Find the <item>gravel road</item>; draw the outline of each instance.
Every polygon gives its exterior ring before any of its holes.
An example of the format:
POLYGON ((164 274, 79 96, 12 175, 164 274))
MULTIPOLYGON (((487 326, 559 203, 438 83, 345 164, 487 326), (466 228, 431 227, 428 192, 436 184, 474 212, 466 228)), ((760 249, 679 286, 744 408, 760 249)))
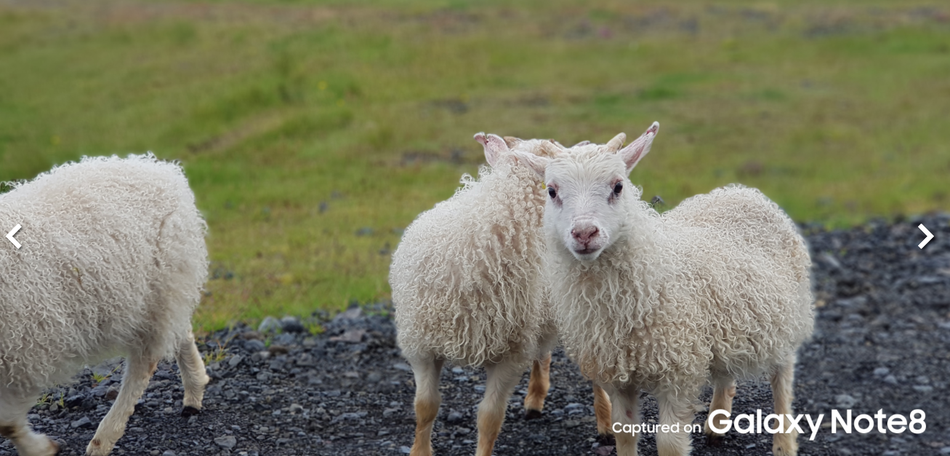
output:
MULTIPOLYGON (((933 215, 891 224, 876 221, 847 231, 826 231, 818 227, 803 227, 813 252, 818 317, 814 337, 801 348, 796 374, 796 412, 825 417, 813 441, 806 423, 799 441, 801 455, 950 455, 950 402, 945 395, 950 381, 950 215, 933 215), (829 418, 832 409, 859 414, 909 415, 915 408, 926 412, 924 433, 839 432, 831 433, 829 418), (923 251, 916 246, 924 237, 916 227, 922 221, 937 236, 923 251)), ((386 305, 378 304, 352 309, 331 319, 319 313, 305 321, 267 319, 263 328, 238 327, 205 337, 199 347, 213 359, 208 368, 212 378, 201 415, 180 417, 182 390, 175 365, 162 362, 113 455, 398 455, 408 452, 414 431, 412 374, 395 345, 395 331, 386 305), (305 331, 304 324, 322 322, 325 331, 316 337, 305 331)), ((614 455, 613 447, 596 444, 590 385, 560 350, 552 361, 552 387, 542 419, 523 421, 521 404, 527 385, 527 373, 512 399, 495 455, 614 455)), ((63 442, 63 455, 80 455, 112 402, 121 373, 117 359, 81 373, 74 384, 51 390, 29 416, 35 428, 63 442)), ((438 455, 473 455, 476 441, 475 410, 486 380, 482 370, 448 366, 442 373, 443 404, 435 428, 434 446, 438 455)), ((730 431, 721 442, 706 442, 700 433, 693 436, 694 455, 771 455, 771 435, 730 431)), ((733 413, 771 413, 772 405, 767 380, 740 381, 733 413)), ((644 423, 656 422, 656 402, 645 396, 644 423)), ((639 446, 642 454, 656 454, 653 435, 644 435, 639 446)), ((10 441, 1 441, 0 456, 14 455, 10 441)), ((702 404, 696 422, 704 420, 706 412, 702 404)), ((709 387, 701 399, 708 405, 709 387)))

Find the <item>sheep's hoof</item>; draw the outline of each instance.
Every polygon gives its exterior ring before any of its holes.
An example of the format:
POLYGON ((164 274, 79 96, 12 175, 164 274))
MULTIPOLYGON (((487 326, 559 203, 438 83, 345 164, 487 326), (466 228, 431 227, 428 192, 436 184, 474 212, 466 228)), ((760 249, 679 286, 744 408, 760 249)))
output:
POLYGON ((606 434, 599 434, 597 440, 600 446, 616 446, 616 442, 615 438, 613 434, 608 433, 606 434))
POLYGON ((94 438, 88 445, 86 449, 86 456, 108 456, 112 449, 113 445, 103 445, 101 441, 97 438, 94 438))
POLYGON ((181 416, 186 417, 188 417, 200 414, 200 409, 196 408, 192 406, 184 406, 181 412, 181 416))
POLYGON ((414 444, 410 451, 410 456, 433 456, 433 451, 431 443, 427 445, 419 444, 414 443, 414 444))
POLYGON ((713 447, 717 447, 721 446, 724 441, 724 434, 705 433, 705 442, 706 446, 713 447))
POLYGON ((797 443, 793 441, 794 442, 786 442, 785 444, 773 443, 773 455, 778 456, 796 456, 798 448, 797 443))
POLYGON ((527 408, 524 415, 524 419, 527 420, 537 419, 542 417, 542 413, 540 410, 528 409, 527 408))

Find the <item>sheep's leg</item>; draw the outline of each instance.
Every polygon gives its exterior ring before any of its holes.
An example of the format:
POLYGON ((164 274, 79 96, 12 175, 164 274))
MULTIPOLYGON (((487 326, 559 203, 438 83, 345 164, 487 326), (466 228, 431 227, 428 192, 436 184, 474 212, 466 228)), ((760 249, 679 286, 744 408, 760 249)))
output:
MULTIPOLYGON (((781 415, 783 428, 789 424, 785 414, 792 414, 794 367, 794 356, 791 361, 784 365, 777 367, 771 378, 771 385, 774 402, 775 413, 781 415)), ((773 456, 793 456, 797 455, 798 446, 797 441, 798 433, 795 429, 787 433, 776 433, 773 437, 773 456)))
POLYGON ((615 445, 614 438, 610 431, 611 423, 611 406, 610 399, 605 391, 602 387, 595 383, 593 384, 594 404, 596 423, 599 440, 602 445, 615 445))
POLYGON ((189 330, 188 337, 182 340, 176 352, 176 359, 181 374, 184 392, 182 415, 187 416, 199 413, 201 408, 205 387, 210 380, 206 372, 204 364, 195 343, 193 334, 189 330))
POLYGON ((669 425, 669 432, 663 432, 658 428, 656 436, 658 452, 658 456, 687 456, 691 450, 690 433, 686 431, 686 426, 691 426, 694 416, 694 412, 691 402, 680 395, 666 393, 657 395, 660 426, 669 425))
POLYGON ((528 390, 524 403, 525 411, 525 419, 541 418, 543 406, 550 386, 549 374, 550 375, 551 352, 547 352, 543 359, 534 361, 532 367, 530 375, 528 390))
MULTIPOLYGON (((720 377, 713 377, 713 385, 714 389, 712 399, 710 403, 709 411, 710 415, 717 410, 723 410, 731 415, 733 398, 736 396, 736 384, 735 379, 726 376, 720 377)), ((704 428, 704 432, 708 437, 721 438, 724 434, 714 432, 710 426, 709 420, 707 418, 704 428)), ((724 428, 724 421, 730 418, 729 416, 716 416, 715 421, 716 427, 720 429, 724 428)))
POLYGON ((617 456, 638 456, 638 447, 639 433, 632 432, 633 424, 640 425, 640 414, 639 405, 640 387, 626 386, 618 389, 611 385, 604 385, 611 401, 611 408, 612 426, 617 426, 619 430, 625 428, 629 430, 614 433, 617 456))
POLYGON ((135 404, 145 390, 152 375, 157 367, 157 358, 150 358, 140 354, 134 354, 127 357, 124 374, 118 396, 114 404, 100 424, 92 440, 87 447, 86 452, 87 456, 105 456, 109 454, 116 442, 124 433, 128 419, 134 411, 135 404))
POLYGON ((477 420, 478 432, 478 442, 476 456, 491 456, 495 442, 500 432, 505 416, 508 400, 521 377, 523 367, 512 363, 486 365, 487 376, 485 396, 478 406, 478 416, 477 420))
POLYGON ((431 456, 433 452, 431 441, 431 434, 433 426, 441 401, 441 395, 438 388, 440 375, 444 360, 433 358, 409 360, 412 367, 416 386, 416 393, 415 400, 416 426, 414 442, 409 456, 431 456))
POLYGON ((36 402, 35 394, 22 395, 16 394, 4 389, 0 393, 0 436, 11 440, 19 456, 51 456, 58 453, 58 445, 44 435, 33 432, 26 419, 28 412, 36 402))

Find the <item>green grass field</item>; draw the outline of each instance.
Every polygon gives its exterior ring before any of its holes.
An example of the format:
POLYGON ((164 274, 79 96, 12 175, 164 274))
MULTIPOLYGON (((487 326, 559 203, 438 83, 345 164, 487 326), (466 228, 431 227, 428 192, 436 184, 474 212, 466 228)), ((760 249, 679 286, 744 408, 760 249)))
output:
POLYGON ((622 130, 632 139, 656 119, 663 125, 650 154, 630 176, 648 198, 659 194, 671 207, 684 198, 733 181, 760 188, 800 221, 821 221, 838 227, 871 218, 946 209, 950 200, 950 7, 943 3, 865 1, 748 3, 599 1, 577 6, 565 1, 481 2, 404 0, 374 3, 279 1, 148 2, 52 1, 36 4, 23 0, 0 3, 0 180, 29 178, 53 165, 85 155, 154 151, 159 157, 181 160, 211 229, 212 278, 195 323, 204 332, 236 321, 346 307, 348 302, 387 299, 389 254, 399 241, 399 232, 420 212, 452 194, 462 172, 475 173, 484 156, 471 135, 480 131, 525 137, 550 137, 567 144, 586 139, 603 142, 622 130))

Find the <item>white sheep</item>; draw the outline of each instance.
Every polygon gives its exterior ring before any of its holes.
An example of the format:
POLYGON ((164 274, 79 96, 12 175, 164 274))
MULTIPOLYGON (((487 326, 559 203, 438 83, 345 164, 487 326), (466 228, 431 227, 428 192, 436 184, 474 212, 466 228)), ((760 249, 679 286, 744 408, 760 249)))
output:
MULTIPOLYGON (((478 456, 490 456, 504 419, 507 402, 528 363, 533 363, 525 405, 527 419, 540 414, 549 386, 550 351, 557 339, 553 316, 547 303, 547 287, 542 282, 542 250, 541 226, 545 195, 534 172, 517 162, 502 137, 480 133, 474 137, 482 146, 491 169, 481 168, 478 182, 466 175, 454 196, 418 216, 407 228, 393 256, 390 277, 399 345, 412 367, 416 385, 416 431, 411 456, 432 455, 431 431, 442 399, 438 389, 440 370, 446 360, 459 365, 483 366, 487 373, 485 396, 478 408, 478 456)), ((595 406, 600 434, 608 433, 609 401, 602 389, 595 387, 595 406)), ((528 153, 541 153, 541 140, 522 141, 515 138, 506 138, 513 148, 528 153)))
POLYGON ((56 443, 32 431, 25 417, 43 389, 69 380, 84 365, 124 353, 127 364, 118 397, 85 450, 87 455, 108 455, 121 435, 159 360, 173 354, 177 358, 184 386, 183 415, 198 412, 208 379, 191 331, 191 318, 207 276, 206 225, 195 206, 195 198, 180 167, 148 155, 126 157, 97 157, 59 166, 0 196, 0 226, 23 225, 16 237, 22 248, 17 249, 3 238, 0 247, 0 435, 12 440, 20 456, 45 456, 57 453, 56 443))
MULTIPOLYGON (((515 152, 544 178, 549 196, 545 209, 544 224, 555 311, 563 344, 586 376, 604 385, 612 399, 614 426, 639 424, 638 395, 645 389, 658 398, 660 424, 677 425, 680 432, 657 433, 659 455, 684 455, 690 452, 689 434, 683 430, 694 418, 693 404, 707 378, 715 386, 710 412, 721 409, 730 412, 737 378, 770 374, 776 414, 790 414, 796 349, 812 332, 814 319, 808 248, 794 224, 780 208, 756 189, 730 185, 686 200, 661 216, 641 199, 641 190, 630 183, 628 173, 648 152, 659 126, 656 122, 640 138, 621 150, 624 135, 620 134, 604 146, 592 145, 577 147, 552 159, 515 152)), ((796 432, 774 435, 773 455, 797 454, 796 432)), ((637 435, 616 433, 618 455, 637 455, 637 435)))

